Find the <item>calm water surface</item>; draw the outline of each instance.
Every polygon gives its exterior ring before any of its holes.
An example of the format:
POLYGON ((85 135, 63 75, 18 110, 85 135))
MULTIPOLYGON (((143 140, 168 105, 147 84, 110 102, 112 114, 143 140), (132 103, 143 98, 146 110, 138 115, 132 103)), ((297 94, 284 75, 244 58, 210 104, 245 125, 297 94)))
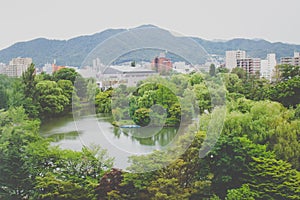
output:
POLYGON ((84 146, 99 145, 103 148, 107 149, 110 156, 115 158, 115 167, 123 169, 129 166, 128 159, 129 156, 147 154, 160 149, 166 148, 173 140, 177 133, 177 128, 156 128, 152 127, 138 128, 116 128, 111 124, 112 120, 111 115, 106 115, 102 114, 100 115, 92 115, 81 117, 75 120, 72 115, 59 118, 48 121, 41 125, 40 134, 45 137, 50 137, 54 139, 53 145, 58 145, 62 148, 66 149, 79 150, 84 146))

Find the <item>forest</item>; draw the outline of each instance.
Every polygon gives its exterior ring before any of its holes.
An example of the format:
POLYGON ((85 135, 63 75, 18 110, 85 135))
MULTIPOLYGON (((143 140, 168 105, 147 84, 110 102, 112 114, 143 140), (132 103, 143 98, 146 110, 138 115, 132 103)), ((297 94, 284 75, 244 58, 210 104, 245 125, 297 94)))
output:
POLYGON ((142 199, 165 200, 190 199, 231 200, 300 199, 300 67, 285 65, 277 65, 274 81, 270 82, 256 74, 248 74, 242 69, 236 68, 229 72, 223 68, 211 68, 209 73, 173 74, 169 77, 151 77, 139 83, 137 89, 124 86, 102 90, 98 88, 94 80, 82 78, 78 73, 71 69, 61 69, 52 75, 44 74, 36 75, 33 63, 20 78, 9 78, 0 74, 0 199, 12 199, 69 200, 142 199), (72 104, 82 104, 82 102, 94 102, 97 113, 112 113, 117 126, 127 123, 137 124, 141 126, 179 126, 182 121, 191 122, 199 113, 200 123, 196 126, 190 126, 185 133, 179 136, 178 145, 165 151, 155 151, 151 154, 140 156, 131 156, 130 161, 131 165, 126 171, 114 168, 114 158, 109 157, 107 151, 99 146, 85 147, 80 151, 65 150, 51 144, 51 139, 40 136, 39 129, 43 122, 72 112, 72 104), (212 146, 212 140, 207 140, 209 123, 212 117, 219 115, 220 108, 225 106, 226 114, 220 136, 209 152, 204 157, 199 156, 199 150, 212 146), (76 82, 82 87, 75 87, 76 82), (176 155, 173 161, 171 155, 176 155), (177 155, 176 152, 185 152, 177 155))

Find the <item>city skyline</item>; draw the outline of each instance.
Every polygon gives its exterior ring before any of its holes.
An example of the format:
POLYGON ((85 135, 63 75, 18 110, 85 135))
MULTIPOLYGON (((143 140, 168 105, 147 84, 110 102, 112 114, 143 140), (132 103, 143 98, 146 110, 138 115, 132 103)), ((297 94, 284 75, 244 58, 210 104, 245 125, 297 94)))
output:
POLYGON ((152 24, 168 30, 174 31, 186 36, 194 36, 210 40, 216 39, 227 40, 235 38, 248 38, 250 39, 259 38, 267 40, 271 42, 281 42, 293 44, 300 44, 300 29, 297 25, 297 8, 300 7, 300 2, 296 0, 288 0, 283 2, 279 0, 271 1, 258 1, 258 0, 243 2, 237 0, 219 1, 215 0, 209 1, 193 1, 185 2, 163 1, 152 0, 154 1, 141 2, 136 0, 124 1, 104 1, 100 2, 96 0, 82 1, 76 2, 67 0, 63 1, 53 0, 52 1, 46 0, 42 2, 35 0, 19 1, 13 0, 3 2, 0 11, 0 22, 1 26, 0 39, 0 50, 8 47, 18 42, 28 41, 40 37, 60 40, 69 39, 83 35, 90 35, 111 28, 133 28, 145 24, 152 24))

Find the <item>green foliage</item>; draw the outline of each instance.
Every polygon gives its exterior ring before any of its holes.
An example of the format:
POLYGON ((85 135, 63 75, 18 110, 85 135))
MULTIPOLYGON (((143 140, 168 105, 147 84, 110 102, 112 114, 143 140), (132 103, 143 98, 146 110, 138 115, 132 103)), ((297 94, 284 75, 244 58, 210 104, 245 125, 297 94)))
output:
POLYGON ((39 140, 38 132, 37 134, 38 121, 28 121, 27 117, 25 113, 24 109, 19 107, 15 109, 11 109, 5 112, 0 112, 1 123, 0 132, 0 191, 0 197, 3 197, 5 199, 20 199, 24 198, 32 193, 34 182, 34 180, 27 165, 27 160, 28 156, 26 153, 26 146, 32 142, 39 140))
POLYGON ((106 151, 96 146, 89 149, 85 147, 79 152, 68 150, 62 150, 57 147, 50 146, 50 141, 40 137, 38 132, 39 128, 39 121, 29 120, 22 107, 0 112, 0 164, 0 195, 1 199, 96 199, 95 188, 99 179, 105 172, 111 168, 113 159, 109 158, 106 151))
POLYGON ((248 178, 250 189, 259 195, 255 199, 300 199, 300 175, 299 171, 292 169, 290 164, 281 160, 278 160, 270 158, 264 158, 253 158, 253 160, 249 166, 249 178, 248 178))
POLYGON ((95 105, 97 109, 97 113, 110 113, 111 111, 111 102, 112 94, 113 90, 111 89, 107 90, 103 92, 100 92, 96 95, 95 100, 95 105))
POLYGON ((210 169, 214 176, 212 180, 212 187, 216 194, 221 197, 225 197, 226 193, 228 189, 240 187, 245 182, 246 178, 246 173, 248 172, 248 168, 253 157, 259 157, 274 158, 274 155, 271 153, 266 151, 266 146, 259 145, 255 144, 245 137, 221 136, 218 141, 213 150, 210 154, 206 159, 210 166, 210 169))
POLYGON ((87 93, 88 102, 89 102, 93 103, 95 100, 96 93, 97 95, 100 91, 99 88, 94 79, 89 79, 87 85, 87 91, 86 95, 87 93))
POLYGON ((36 183, 35 188, 38 192, 38 198, 41 199, 96 199, 95 188, 100 177, 104 174, 105 170, 108 170, 112 165, 112 159, 107 157, 107 152, 98 147, 95 147, 91 149, 84 147, 81 152, 77 152, 66 150, 50 149, 50 153, 48 151, 48 155, 52 154, 54 159, 51 161, 45 161, 52 165, 48 171, 42 176, 38 176, 36 179, 36 183))
POLYGON ((300 67, 298 66, 296 66, 284 64, 282 65, 280 65, 276 66, 276 67, 279 72, 280 76, 280 80, 286 80, 291 79, 295 77, 300 76, 300 67))
POLYGON ((8 88, 11 88, 12 85, 11 81, 12 80, 8 78, 8 77, 1 74, 0 75, 0 109, 8 109, 9 105, 9 92, 8 88))
POLYGON ((185 200, 189 199, 190 194, 188 190, 181 187, 180 186, 177 180, 178 179, 173 178, 169 179, 163 178, 159 178, 158 180, 152 181, 148 188, 149 194, 151 195, 151 199, 156 200, 175 200, 180 199, 185 200))
POLYGON ((280 76, 277 83, 270 83, 264 79, 260 80, 254 76, 248 76, 238 69, 229 74, 223 73, 212 76, 196 73, 189 75, 177 74, 167 78, 152 77, 140 83, 138 90, 121 86, 113 90, 99 91, 94 81, 79 77, 75 84, 81 85, 74 91, 72 70, 62 71, 51 78, 44 75, 35 76, 33 66, 19 79, 10 79, 0 75, 0 108, 7 109, 0 111, 0 199, 159 199, 300 199, 299 187, 300 183, 299 166, 300 149, 299 138, 300 129, 299 110, 299 69, 291 66, 279 66, 280 76), (90 149, 85 147, 80 151, 63 150, 50 145, 50 140, 43 139, 38 135, 39 121, 29 120, 25 113, 29 113, 31 117, 39 114, 41 118, 53 117, 66 113, 70 107, 74 92, 80 94, 81 100, 92 102, 96 93, 95 100, 97 112, 113 113, 116 120, 128 119, 132 117, 135 123, 145 126, 164 122, 168 125, 176 125, 183 119, 195 119, 198 110, 202 113, 199 126, 192 126, 180 134, 178 144, 163 151, 155 151, 148 155, 130 157, 131 166, 127 169, 136 173, 120 172, 120 176, 108 176, 112 172, 106 173, 112 166, 112 159, 107 157, 107 152, 98 147, 90 149), (211 127, 207 136, 210 119, 218 120, 223 117, 213 105, 222 105, 224 95, 218 79, 220 75, 223 79, 227 89, 227 113, 222 134, 211 152, 203 159, 199 157, 199 149, 210 149, 217 134, 214 134, 216 127, 211 127), (95 191, 100 180, 102 191, 95 191), (204 78, 216 83, 211 84, 204 82, 204 78), (199 108, 193 111, 190 107, 199 108), (271 102, 270 98, 279 102, 271 102), (13 109, 16 106, 24 106, 13 109))
POLYGON ((239 78, 240 79, 245 79, 247 75, 245 70, 241 68, 237 67, 235 68, 233 68, 231 72, 232 74, 236 74, 239 78))
POLYGON ((271 92, 270 97, 271 95, 271 99, 277 101, 281 103, 285 106, 287 107, 292 106, 296 106, 300 101, 300 77, 298 76, 297 76, 290 79, 280 82, 271 88, 271 92))
POLYGON ((199 73, 195 73, 193 74, 192 74, 189 80, 189 81, 191 85, 192 86, 198 84, 199 84, 204 80, 201 74, 199 73))
POLYGON ((37 101, 39 105, 39 110, 40 114, 44 117, 49 117, 57 115, 63 112, 66 106, 70 104, 68 97, 64 95, 62 88, 60 88, 56 82, 47 80, 45 81, 41 81, 37 84, 35 89, 36 91, 37 101))
POLYGON ((138 109, 134 112, 133 121, 137 124, 141 126, 147 126, 150 122, 150 109, 145 108, 142 108, 138 109))
POLYGON ((53 78, 55 81, 64 80, 68 80, 72 82, 72 84, 74 84, 77 77, 80 76, 75 70, 76 69, 68 68, 63 68, 53 73, 53 78))
POLYGON ((218 68, 217 69, 217 73, 229 73, 229 69, 228 69, 224 67, 220 67, 218 68))
POLYGON ((293 116, 297 119, 300 119, 300 104, 298 104, 295 110, 295 115, 293 116))
POLYGON ((225 199, 226 200, 241 200, 245 199, 250 200, 255 200, 257 196, 254 192, 252 192, 247 184, 243 184, 240 188, 235 189, 231 189, 227 191, 227 195, 225 199))
POLYGON ((57 83, 58 87, 62 89, 62 93, 68 100, 68 105, 67 103, 64 107, 64 111, 70 111, 72 107, 72 100, 78 98, 74 90, 74 87, 71 81, 67 80, 59 80, 57 83))
POLYGON ((209 70, 209 75, 211 76, 215 76, 216 74, 216 68, 214 64, 211 64, 209 70))
POLYGON ((34 64, 31 64, 27 70, 22 74, 22 80, 24 87, 24 91, 25 97, 29 98, 33 98, 34 97, 35 85, 36 85, 35 78, 35 69, 34 64))

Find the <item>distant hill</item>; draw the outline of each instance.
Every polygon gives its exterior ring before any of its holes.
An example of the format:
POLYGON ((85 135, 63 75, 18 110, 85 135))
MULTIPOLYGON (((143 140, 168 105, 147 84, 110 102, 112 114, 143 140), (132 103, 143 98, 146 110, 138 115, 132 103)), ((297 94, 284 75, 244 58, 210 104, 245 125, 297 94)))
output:
POLYGON ((235 50, 239 49, 241 50, 245 50, 250 57, 255 57, 264 59, 267 55, 269 53, 276 53, 277 59, 279 59, 282 57, 293 56, 295 51, 300 51, 300 45, 288 44, 283 43, 279 42, 273 43, 261 39, 259 40, 241 39, 243 38, 228 40, 230 41, 220 42, 204 40, 199 38, 192 38, 204 47, 209 54, 225 55, 225 51, 230 50, 235 50))
POLYGON ((52 63, 55 58, 57 64, 59 65, 80 66, 83 60, 89 52, 93 50, 98 44, 102 42, 108 38, 125 30, 126 29, 110 29, 88 36, 82 36, 78 37, 68 40, 52 40, 41 38, 35 39, 27 42, 23 42, 17 43, 5 49, 0 51, 0 62, 8 63, 12 58, 19 57, 31 57, 36 65, 37 66, 43 66, 46 62, 52 63))
MULTIPOLYGON (((55 58, 58 65, 80 66, 86 56, 100 43, 114 35, 124 31, 127 29, 107 29, 107 30, 91 35, 78 37, 68 40, 52 40, 41 38, 36 39, 26 42, 20 42, 0 51, 0 62, 8 63, 12 58, 19 57, 32 57, 37 66, 43 66, 46 62, 52 63, 55 58)), ((234 50, 238 49, 247 51, 247 55, 252 57, 265 58, 268 53, 276 53, 278 59, 285 56, 292 56, 294 51, 300 51, 300 45, 287 44, 278 42, 276 43, 272 43, 264 40, 236 39, 225 41, 209 41, 193 37, 194 40, 204 47, 209 54, 225 55, 225 50, 234 50)), ((153 27, 153 25, 144 25, 140 27, 153 27)), ((164 31, 166 30, 160 29, 164 31)))

